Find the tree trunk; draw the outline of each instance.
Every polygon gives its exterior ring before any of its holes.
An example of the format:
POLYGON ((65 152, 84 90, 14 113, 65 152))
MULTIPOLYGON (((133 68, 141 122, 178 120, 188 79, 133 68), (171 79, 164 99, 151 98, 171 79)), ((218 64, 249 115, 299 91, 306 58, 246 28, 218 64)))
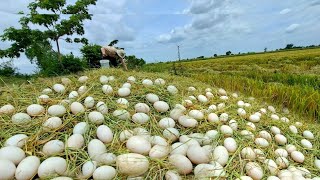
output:
POLYGON ((61 63, 61 56, 59 44, 58 39, 57 37, 56 42, 58 54, 58 59, 61 63))

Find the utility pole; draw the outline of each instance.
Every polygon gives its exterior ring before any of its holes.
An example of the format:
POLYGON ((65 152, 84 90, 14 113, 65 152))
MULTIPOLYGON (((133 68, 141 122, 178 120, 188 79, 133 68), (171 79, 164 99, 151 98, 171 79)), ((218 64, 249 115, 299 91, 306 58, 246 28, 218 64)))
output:
POLYGON ((177 45, 178 51, 178 56, 179 62, 181 60, 180 53, 180 47, 181 46, 177 45))

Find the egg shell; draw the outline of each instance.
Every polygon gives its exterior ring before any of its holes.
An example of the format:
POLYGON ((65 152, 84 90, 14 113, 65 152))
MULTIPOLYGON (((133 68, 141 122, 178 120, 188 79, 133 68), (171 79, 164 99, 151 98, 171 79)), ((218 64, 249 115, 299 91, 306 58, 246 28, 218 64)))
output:
POLYGON ((169 109, 169 107, 168 103, 167 103, 163 101, 158 101, 153 104, 153 105, 157 112, 162 112, 160 113, 167 112, 169 109))
POLYGON ((216 111, 217 110, 217 106, 215 105, 210 105, 208 108, 209 111, 216 111))
POLYGON ((295 127, 297 126, 291 125, 290 124, 289 129, 292 133, 297 134, 298 133, 298 129, 295 127))
POLYGON ((78 97, 79 95, 77 91, 72 91, 73 92, 70 92, 68 97, 70 98, 68 99, 74 99, 78 97))
POLYGON ((312 139, 310 140, 314 139, 314 136, 312 132, 307 130, 303 132, 303 136, 307 139, 312 139))
POLYGON ((81 122, 77 124, 76 124, 73 129, 73 134, 80 134, 82 135, 86 133, 89 128, 89 125, 85 122, 81 122))
POLYGON ((25 180, 32 179, 37 173, 38 169, 40 165, 40 160, 38 157, 34 156, 28 156, 20 162, 16 169, 15 176, 16 179, 19 180, 25 180))
POLYGON ((133 136, 129 138, 126 144, 127 149, 131 152, 140 154, 145 155, 147 155, 149 152, 151 148, 151 143, 143 137, 139 136, 133 136))
POLYGON ((208 98, 206 96, 202 95, 198 95, 197 100, 201 103, 207 103, 208 102, 208 98))
POLYGON ((271 175, 276 175, 278 172, 279 171, 278 166, 275 161, 274 161, 271 159, 268 159, 264 160, 264 162, 266 165, 271 175))
POLYGON ((53 90, 57 93, 64 93, 65 92, 65 88, 64 85, 60 84, 54 84, 53 86, 53 90))
POLYGON ((217 109, 220 110, 224 109, 226 105, 224 104, 226 103, 220 103, 217 105, 217 109))
POLYGON ((9 115, 14 113, 15 111, 14 105, 13 107, 11 104, 9 104, 2 106, 0 109, 0 115, 3 114, 9 115))
POLYGON ((276 134, 275 136, 275 140, 277 144, 281 145, 285 145, 287 142, 287 138, 284 136, 280 134, 276 134))
POLYGON ((278 121, 280 119, 278 115, 274 114, 273 114, 270 116, 272 120, 278 121))
POLYGON ((264 131, 260 131, 259 133, 259 137, 263 138, 268 141, 271 141, 272 139, 271 135, 269 134, 271 133, 267 133, 269 132, 262 130, 264 131))
POLYGON ((227 93, 223 88, 219 88, 218 90, 218 94, 222 96, 225 95, 227 95, 227 93))
POLYGON ((93 111, 89 113, 88 116, 89 121, 93 123, 98 125, 103 123, 104 122, 104 118, 103 114, 97 111, 93 111))
POLYGON ((66 143, 66 147, 68 148, 77 149, 81 149, 84 145, 84 139, 82 135, 80 134, 75 134, 71 135, 68 139, 66 143))
POLYGON ((96 180, 110 180, 114 179, 115 175, 116 177, 116 172, 115 168, 114 168, 111 166, 102 166, 98 167, 94 172, 93 175, 93 179, 96 180))
POLYGON ((180 116, 184 115, 184 110, 178 109, 173 109, 172 111, 171 109, 170 116, 171 118, 175 120, 178 120, 180 116))
POLYGON ((65 147, 63 142, 59 140, 50 140, 52 141, 48 141, 43 147, 42 152, 46 155, 48 156, 58 154, 63 152, 65 147))
POLYGON ((62 124, 62 122, 61 118, 57 117, 52 117, 48 119, 44 122, 42 126, 47 130, 54 129, 55 129, 59 128, 62 124))
POLYGON ((178 93, 178 89, 174 86, 173 85, 169 85, 167 88, 167 91, 172 95, 177 94, 178 93))
POLYGON ((145 128, 137 127, 139 128, 135 128, 134 127, 133 132, 134 135, 143 137, 149 141, 150 137, 151 137, 149 132, 145 128))
POLYGON ((191 86, 190 88, 189 86, 187 90, 190 92, 192 92, 196 91, 196 88, 191 86))
POLYGON ((155 102, 159 101, 159 97, 155 94, 150 93, 146 95, 146 97, 147 101, 151 103, 155 103, 155 102))
POLYGON ((175 167, 175 168, 179 174, 186 175, 192 172, 193 167, 191 161, 186 157, 180 154, 174 154, 170 156, 169 157, 168 159, 170 164, 175 167))
POLYGON ((17 134, 13 136, 12 136, 5 141, 4 146, 15 146, 21 148, 24 146, 28 139, 28 136, 24 134, 17 134))
POLYGON ((134 135, 133 132, 134 131, 128 130, 124 130, 120 133, 119 138, 121 142, 124 142, 125 141, 134 135))
POLYGON ((108 126, 104 125, 100 125, 97 129, 97 135, 98 139, 105 143, 111 143, 113 139, 113 133, 112 131, 108 126))
POLYGON ((137 80, 136 79, 134 76, 129 76, 127 79, 128 82, 133 83, 137 80))
POLYGON ((165 117, 167 118, 162 118, 159 122, 158 124, 160 128, 164 129, 168 128, 172 128, 175 127, 175 121, 171 118, 165 117))
POLYGON ((104 154, 107 150, 105 144, 104 146, 103 142, 97 139, 92 139, 89 143, 87 147, 89 156, 91 158, 94 160, 98 160, 100 155, 104 154))
POLYGON ((281 132, 281 131, 278 127, 274 126, 272 126, 270 130, 271 130, 272 133, 276 135, 276 134, 280 134, 281 132))
POLYGON ((283 157, 287 158, 288 157, 288 153, 285 149, 279 148, 275 150, 274 153, 276 157, 283 157))
POLYGON ((166 172, 165 176, 165 180, 182 180, 182 179, 179 174, 178 172, 171 170, 170 170, 166 172))
POLYGON ((132 85, 129 83, 127 82, 123 84, 122 87, 123 88, 127 88, 131 89, 132 85))
POLYGON ((95 104, 95 101, 93 97, 89 96, 85 98, 84 103, 85 107, 88 108, 93 108, 95 104))
POLYGON ((103 85, 102 88, 103 93, 109 95, 113 93, 113 88, 109 85, 103 85))
POLYGON ((96 108, 98 112, 99 111, 101 114, 105 115, 108 114, 108 107, 104 102, 100 101, 96 104, 96 108))
POLYGON ((230 116, 226 113, 222 113, 219 118, 220 121, 223 122, 227 122, 229 117, 230 116))
POLYGON ((276 111, 274 107, 272 106, 268 106, 267 108, 270 112, 275 113, 276 111))
POLYGON ((212 99, 214 97, 213 93, 210 92, 206 92, 205 95, 208 99, 212 99))
POLYGON ((230 137, 228 139, 227 137, 224 141, 224 147, 229 151, 227 152, 234 153, 237 149, 238 147, 236 142, 235 139, 234 139, 230 137))
POLYGON ((215 162, 214 164, 201 164, 197 165, 194 169, 195 178, 197 179, 218 178, 218 177, 222 178, 226 176, 226 174, 223 168, 219 163, 215 162))
POLYGON ((82 95, 87 92, 88 89, 87 86, 81 86, 78 88, 78 92, 81 96, 82 95))
POLYGON ((127 108, 129 105, 129 101, 127 99, 123 98, 119 98, 119 100, 118 98, 116 102, 118 102, 116 103, 120 105, 120 107, 125 108, 127 108))
POLYGON ((191 110, 188 114, 189 116, 197 120, 201 120, 204 119, 204 115, 201 111, 197 110, 191 110))
POLYGON ((4 159, 0 159, 0 173, 1 175, 0 180, 3 180, 14 179, 15 171, 16 171, 16 167, 14 163, 8 160, 4 159))
POLYGON ((81 178, 90 178, 93 174, 96 169, 97 165, 98 164, 94 161, 88 161, 84 163, 82 167, 82 173, 81 178))
POLYGON ((229 155, 227 149, 223 146, 218 146, 214 149, 213 153, 213 157, 212 159, 217 162, 222 166, 225 166, 227 164, 229 157, 229 155))
POLYGON ((303 163, 305 159, 305 157, 301 152, 297 151, 293 151, 290 155, 292 159, 296 162, 301 163, 303 163))
POLYGON ((170 149, 168 146, 156 145, 154 146, 153 146, 149 152, 149 157, 152 158, 157 159, 161 159, 167 157, 168 153, 169 155, 170 149))
POLYGON ((202 164, 209 163, 210 160, 209 155, 206 150, 199 146, 190 146, 187 151, 187 156, 192 163, 197 164, 202 164))
POLYGON ((145 113, 149 113, 150 109, 150 108, 147 104, 143 103, 137 103, 135 106, 135 110, 138 114, 138 112, 145 113))
POLYGON ((158 78, 154 81, 155 85, 165 85, 165 80, 161 78, 158 78))
POLYGON ((42 93, 44 94, 48 94, 52 93, 52 90, 50 88, 47 88, 43 89, 42 93))
POLYGON ((297 149, 296 146, 292 145, 293 144, 290 144, 286 145, 286 151, 290 154, 294 151, 298 150, 297 149))
POLYGON ((214 113, 210 113, 208 116, 208 121, 211 123, 219 123, 220 122, 219 119, 218 115, 214 113))
POLYGON ((31 118, 28 114, 24 113, 17 113, 13 115, 11 119, 14 124, 23 124, 27 123, 31 121, 31 118))
POLYGON ((246 147, 242 149, 241 152, 241 156, 243 159, 254 160, 256 158, 256 154, 252 148, 250 147, 246 147))
POLYGON ((278 157, 276 160, 276 164, 278 165, 279 169, 284 169, 288 167, 289 166, 289 162, 287 158, 283 157, 278 157))
POLYGON ((254 162, 248 162, 245 167, 247 175, 249 175, 252 179, 257 180, 263 179, 262 178, 264 174, 263 173, 263 171, 259 164, 254 162))
POLYGON ((50 101, 50 97, 47 95, 40 95, 38 98, 41 104, 46 104, 50 101))
POLYGON ((159 136, 152 136, 153 137, 150 137, 149 141, 153 147, 155 145, 167 146, 169 145, 167 141, 163 137, 159 136))
POLYGON ((66 113, 66 108, 64 106, 60 105, 53 105, 49 107, 48 110, 48 114, 52 116, 61 117, 66 113))
POLYGON ((256 128, 255 124, 251 122, 247 122, 246 124, 246 128, 252 131, 255 131, 256 129, 256 128))
POLYGON ((312 143, 308 140, 307 139, 303 139, 301 141, 301 145, 305 148, 310 149, 314 148, 313 147, 312 143))
POLYGON ((152 80, 148 79, 144 79, 142 82, 142 84, 146 87, 154 85, 153 84, 152 80))
POLYGON ((6 147, 2 147, 0 150, 0 159, 4 159, 8 160, 12 162, 16 165, 18 165, 25 157, 25 152, 21 149, 19 147, 13 146, 8 146, 6 147))
MULTIPOLYGON (((238 108, 237 113, 239 116, 244 117, 246 116, 246 111, 242 108, 238 108)), ((251 115, 249 118, 250 120, 251 115)))
POLYGON ((121 88, 119 88, 118 91, 118 95, 121 97, 125 97, 129 96, 131 92, 129 88, 123 87, 121 88))
POLYGON ((177 141, 180 135, 179 131, 175 128, 166 128, 163 132, 163 136, 167 139, 173 142, 177 141))
POLYGON ((254 137, 253 133, 247 130, 243 130, 239 133, 244 137, 242 138, 249 139, 253 139, 254 137))
POLYGON ((85 108, 84 107, 81 103, 77 102, 73 102, 70 107, 71 111, 74 115, 85 112, 85 108))
POLYGON ((230 120, 229 122, 229 126, 230 126, 232 130, 237 131, 238 129, 238 124, 236 120, 230 120))
POLYGON ((60 157, 51 157, 43 161, 40 165, 38 169, 38 175, 40 178, 44 178, 49 177, 56 174, 61 175, 62 175, 66 172, 67 168, 67 164, 66 160, 60 157))
POLYGON ((111 165, 115 163, 116 162, 116 158, 117 156, 115 154, 111 153, 104 153, 100 155, 99 158, 100 159, 95 160, 101 165, 111 165))
POLYGON ((183 126, 184 127, 189 128, 196 127, 198 125, 198 121, 190 117, 186 116, 180 116, 178 120, 179 124, 183 126))
POLYGON ((254 114, 252 115, 250 115, 249 120, 249 121, 254 122, 259 122, 260 121, 260 117, 258 115, 254 114))
POLYGON ((255 140, 255 144, 261 147, 268 147, 269 145, 268 141, 266 139, 262 138, 256 138, 255 140))
POLYGON ((130 176, 138 176, 143 174, 148 171, 149 167, 149 163, 148 159, 144 156, 140 154, 133 153, 129 153, 127 154, 123 154, 118 156, 116 160, 116 164, 118 172, 121 174, 127 175, 130 176))
POLYGON ((149 122, 150 118, 147 114, 143 113, 135 113, 132 117, 132 121, 139 124, 144 124, 148 122, 149 122))
POLYGON ((177 142, 171 145, 171 150, 170 154, 172 155, 173 154, 180 154, 185 156, 187 155, 187 151, 189 147, 188 146, 187 144, 181 142, 177 142))
POLYGON ((282 170, 278 173, 278 177, 281 179, 285 179, 284 180, 288 179, 289 180, 293 179, 293 175, 292 172, 291 172, 288 170, 282 170))
POLYGON ((222 125, 220 128, 221 133, 226 136, 232 136, 233 132, 233 131, 231 127, 227 125, 222 125))
POLYGON ((99 80, 101 84, 107 84, 109 80, 107 76, 103 75, 101 76, 100 76, 99 80))
POLYGON ((78 80, 80 83, 84 83, 89 79, 88 76, 82 76, 81 77, 80 76, 78 80))
POLYGON ((206 132, 205 136, 208 137, 213 140, 217 139, 219 135, 219 132, 215 130, 210 130, 206 132))

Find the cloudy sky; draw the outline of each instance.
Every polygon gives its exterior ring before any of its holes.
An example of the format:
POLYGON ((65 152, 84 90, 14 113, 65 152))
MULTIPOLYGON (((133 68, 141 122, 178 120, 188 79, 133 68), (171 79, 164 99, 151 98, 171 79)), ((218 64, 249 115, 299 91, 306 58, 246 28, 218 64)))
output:
MULTIPOLYGON (((115 39, 119 40, 119 46, 125 48, 128 55, 132 54, 149 62, 155 62, 173 60, 177 59, 177 44, 180 48, 182 58, 191 58, 199 56, 211 56, 216 53, 223 54, 229 50, 235 53, 253 51, 262 51, 266 46, 269 50, 283 47, 287 44, 303 45, 320 44, 320 0, 261 0, 257 1, 247 0, 98 0, 96 6, 90 7, 90 11, 93 15, 93 19, 85 23, 86 37, 92 43, 104 45, 115 39)), ((31 0, 0 0, 0 35, 6 27, 16 26, 20 17, 16 12, 28 10, 25 8, 31 0)), ((24 73, 32 73, 36 68, 23 55, 20 59, 14 60, 14 64, 24 73)), ((75 44, 61 43, 62 53, 72 53, 80 56, 79 50, 80 46, 75 44)), ((0 42, 0 48, 5 48, 9 46, 10 42, 0 42)), ((76 0, 67 0, 71 3, 76 0)))

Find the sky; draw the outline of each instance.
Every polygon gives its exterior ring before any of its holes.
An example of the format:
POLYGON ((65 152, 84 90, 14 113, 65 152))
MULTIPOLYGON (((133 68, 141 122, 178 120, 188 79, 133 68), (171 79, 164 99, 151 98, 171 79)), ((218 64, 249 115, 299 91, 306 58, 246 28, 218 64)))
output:
MULTIPOLYGON (((149 62, 159 62, 170 61, 178 59, 177 46, 179 45, 182 59, 191 58, 202 56, 208 57, 214 54, 225 54, 229 49, 232 53, 261 51, 265 48, 272 50, 285 47, 289 43, 305 46, 315 44, 320 44, 320 0, 261 0, 257 1, 247 0, 98 0, 96 5, 89 8, 93 16, 92 21, 86 21, 84 25, 86 32, 84 36, 92 43, 104 45, 115 39, 120 40, 117 46, 125 48, 127 55, 134 55, 149 62)), ((27 10, 27 6, 32 0, 0 0, 0 34, 10 26, 19 27, 18 21, 20 17, 17 12, 27 10)), ((17 59, 13 59, 14 64, 21 73, 31 73, 37 70, 36 66, 30 62, 24 55, 17 59)), ((81 45, 61 42, 61 53, 71 53, 81 56, 79 51, 81 45)), ((0 49, 8 48, 11 42, 0 42, 0 49)), ((68 3, 73 3, 77 0, 67 0, 68 3)), ((0 62, 9 60, 4 59, 0 62)))

